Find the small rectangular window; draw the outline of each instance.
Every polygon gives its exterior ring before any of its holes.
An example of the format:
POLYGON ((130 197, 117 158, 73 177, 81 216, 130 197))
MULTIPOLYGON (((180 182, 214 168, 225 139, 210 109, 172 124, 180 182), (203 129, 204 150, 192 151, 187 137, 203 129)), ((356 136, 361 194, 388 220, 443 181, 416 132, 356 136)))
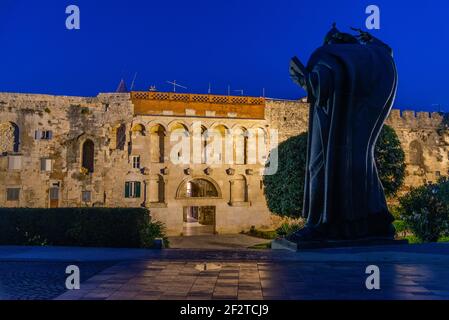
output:
POLYGON ((141 182, 131 181, 133 182, 126 182, 125 185, 125 198, 140 198, 141 194, 141 182))
POLYGON ((436 177, 440 177, 441 176, 441 172, 439 171, 435 171, 435 175, 436 177))
POLYGON ((50 130, 36 130, 35 133, 35 139, 38 140, 48 140, 52 139, 52 131, 50 130))
POLYGON ((140 156, 133 156, 132 158, 132 162, 133 168, 138 169, 140 169, 140 156))
POLYGON ((18 201, 20 196, 20 188, 7 188, 7 201, 18 201))
POLYGON ((11 170, 21 170, 22 168, 22 156, 14 155, 10 155, 12 156, 8 156, 8 169, 11 170))
POLYGON ((44 172, 51 172, 52 170, 52 163, 51 159, 45 158, 41 158, 41 171, 44 172))
POLYGON ((85 202, 91 202, 91 191, 82 191, 82 201, 85 202))

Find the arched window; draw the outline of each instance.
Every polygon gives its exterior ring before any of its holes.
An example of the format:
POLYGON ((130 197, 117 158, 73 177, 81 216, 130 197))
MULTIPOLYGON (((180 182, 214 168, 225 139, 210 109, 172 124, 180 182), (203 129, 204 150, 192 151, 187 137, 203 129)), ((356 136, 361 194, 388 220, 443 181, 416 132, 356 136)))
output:
POLYGON ((235 163, 238 164, 247 164, 247 158, 248 138, 248 134, 246 129, 244 128, 236 128, 238 129, 234 129, 234 141, 235 163))
POLYGON ((164 147, 165 129, 160 125, 156 125, 150 128, 150 156, 151 162, 156 163, 163 163, 164 161, 165 145, 164 147))
POLYGON ((421 144, 419 141, 415 140, 410 143, 409 149, 410 163, 411 165, 415 165, 423 167, 424 165, 423 153, 423 149, 421 144))
POLYGON ((19 127, 15 123, 8 122, 0 124, 0 154, 10 152, 19 152, 19 146, 20 142, 19 138, 20 136, 19 127))
POLYGON ((170 127, 171 135, 170 139, 172 144, 171 157, 177 157, 170 159, 176 163, 189 163, 191 159, 190 154, 190 134, 188 128, 184 124, 180 123, 176 123, 170 127))
POLYGON ((84 168, 90 173, 94 172, 94 144, 92 140, 88 139, 83 143, 82 150, 82 167, 84 168))
POLYGON ((210 181, 205 179, 197 178, 183 183, 178 190, 178 198, 199 198, 220 197, 219 192, 216 186, 210 181))

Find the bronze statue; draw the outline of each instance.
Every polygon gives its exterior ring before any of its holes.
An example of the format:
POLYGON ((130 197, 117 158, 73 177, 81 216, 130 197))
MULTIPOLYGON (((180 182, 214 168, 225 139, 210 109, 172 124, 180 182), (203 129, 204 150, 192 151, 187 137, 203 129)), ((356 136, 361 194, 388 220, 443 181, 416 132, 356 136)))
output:
POLYGON ((356 36, 340 32, 334 24, 326 36, 324 44, 313 53, 305 68, 296 56, 291 60, 290 71, 292 79, 307 91, 310 106, 308 144, 303 214, 307 219, 306 227, 290 236, 289 240, 297 242, 319 240, 367 239, 371 237, 393 239, 395 230, 392 224, 393 218, 388 209, 382 185, 379 179, 374 158, 374 149, 378 136, 394 102, 397 85, 397 72, 390 47, 367 32, 359 30, 356 36))

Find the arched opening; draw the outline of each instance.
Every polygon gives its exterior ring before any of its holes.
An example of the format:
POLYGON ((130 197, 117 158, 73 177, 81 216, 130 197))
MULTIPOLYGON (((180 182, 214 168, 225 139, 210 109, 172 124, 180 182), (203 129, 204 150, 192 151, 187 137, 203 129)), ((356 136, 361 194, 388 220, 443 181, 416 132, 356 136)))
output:
POLYGON ((19 152, 20 139, 20 135, 19 128, 15 123, 11 122, 8 122, 0 124, 0 154, 11 152, 19 152))
POLYGON ((177 197, 180 198, 213 198, 220 197, 220 193, 215 184, 210 181, 206 179, 201 178, 198 178, 183 182, 178 190, 177 197))
MULTIPOLYGON (((193 235, 212 234, 216 232, 216 207, 208 205, 199 206, 195 200, 195 205, 183 206, 183 235, 193 235)), ((177 198, 191 199, 206 198, 214 198, 221 197, 221 193, 216 183, 204 178, 196 178, 182 182, 178 189, 177 198)))
POLYGON ((268 156, 269 145, 268 144, 268 138, 267 134, 265 130, 261 128, 257 128, 256 130, 257 150, 257 160, 259 164, 263 165, 266 163, 268 156))
POLYGON ((247 159, 248 137, 248 133, 246 129, 242 127, 243 128, 236 128, 233 133, 234 135, 234 145, 235 163, 238 164, 247 164, 247 159))
POLYGON ((137 124, 133 126, 131 132, 132 130, 132 134, 136 135, 140 135, 141 136, 145 135, 145 127, 141 124, 137 124))
POLYGON ((150 156, 151 162, 156 163, 163 163, 164 161, 165 146, 164 142, 165 138, 165 130, 163 126, 158 124, 150 128, 150 156))
POLYGON ((415 140, 410 143, 409 150, 410 164, 412 165, 416 165, 421 167, 425 167, 424 166, 423 149, 421 144, 419 141, 415 140))
POLYGON ((172 125, 171 124, 170 129, 171 136, 170 138, 172 145, 171 153, 170 155, 172 162, 177 164, 182 163, 187 164, 191 161, 190 152, 190 134, 188 128, 184 124, 180 123, 176 123, 172 125))
POLYGON ((232 139, 228 152, 227 145, 228 141, 227 138, 229 133, 229 129, 225 126, 220 124, 215 126, 209 130, 209 135, 213 138, 211 143, 213 147, 213 156, 215 159, 215 163, 222 164, 227 164, 232 162, 233 153, 232 150, 233 146, 232 139))
POLYGON ((82 148, 82 167, 89 173, 93 173, 94 171, 94 144, 92 140, 88 139, 83 143, 82 148))

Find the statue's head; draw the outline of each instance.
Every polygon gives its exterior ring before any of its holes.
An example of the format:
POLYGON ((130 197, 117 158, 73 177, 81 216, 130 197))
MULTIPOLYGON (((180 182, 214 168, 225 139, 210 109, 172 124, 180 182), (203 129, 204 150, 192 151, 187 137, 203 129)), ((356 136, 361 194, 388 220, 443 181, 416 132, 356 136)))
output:
POLYGON ((357 39, 357 38, 350 34, 341 32, 336 28, 336 23, 334 22, 330 31, 326 34, 324 42, 325 45, 332 44, 354 44, 359 43, 357 39))

